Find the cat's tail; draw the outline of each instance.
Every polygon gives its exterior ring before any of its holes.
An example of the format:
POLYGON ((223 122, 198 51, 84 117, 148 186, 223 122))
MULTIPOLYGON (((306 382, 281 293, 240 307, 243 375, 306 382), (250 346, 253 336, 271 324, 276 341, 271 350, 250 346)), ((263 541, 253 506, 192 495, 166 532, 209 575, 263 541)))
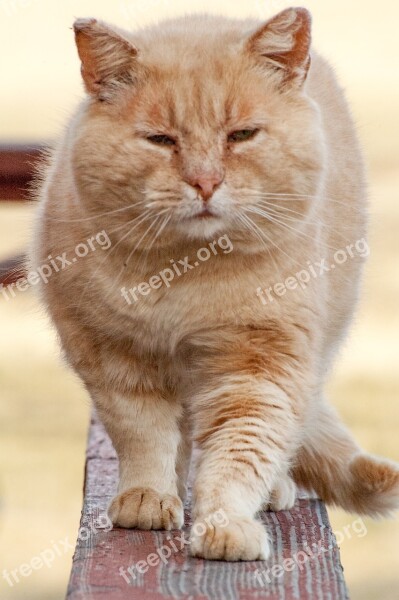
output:
POLYGON ((320 498, 328 504, 336 505, 350 512, 375 517, 389 517, 399 509, 399 464, 363 453, 354 441, 333 410, 323 403, 310 431, 308 431, 292 471, 293 478, 298 485, 308 490, 314 490, 320 498))

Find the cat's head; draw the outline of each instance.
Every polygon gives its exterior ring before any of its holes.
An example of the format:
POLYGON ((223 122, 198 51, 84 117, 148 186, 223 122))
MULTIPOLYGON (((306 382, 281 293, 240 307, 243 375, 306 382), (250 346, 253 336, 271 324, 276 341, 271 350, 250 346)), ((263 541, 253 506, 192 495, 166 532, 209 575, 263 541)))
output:
POLYGON ((287 9, 259 28, 255 22, 200 16, 165 22, 156 27, 133 34, 128 34, 92 19, 78 20, 75 24, 75 34, 88 99, 75 126, 73 160, 76 183, 82 201, 93 214, 111 211, 110 220, 121 225, 120 233, 135 240, 151 228, 140 243, 144 246, 158 233, 156 244, 171 238, 204 240, 221 233, 258 245, 284 237, 308 212, 319 185, 323 166, 323 142, 317 108, 306 92, 306 81, 310 66, 311 19, 306 9, 287 9))

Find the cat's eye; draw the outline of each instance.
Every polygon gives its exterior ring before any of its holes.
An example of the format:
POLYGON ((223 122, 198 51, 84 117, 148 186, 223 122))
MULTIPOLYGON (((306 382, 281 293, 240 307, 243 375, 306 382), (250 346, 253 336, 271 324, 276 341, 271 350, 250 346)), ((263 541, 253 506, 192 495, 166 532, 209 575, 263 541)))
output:
POLYGON ((232 132, 228 137, 228 141, 231 142, 237 143, 238 142, 243 142, 252 139, 259 131, 259 129, 247 129, 243 130, 240 130, 232 132))
POLYGON ((161 145, 169 146, 176 145, 176 143, 174 139, 166 135, 158 134, 160 135, 156 135, 148 136, 147 138, 150 142, 154 144, 161 145))

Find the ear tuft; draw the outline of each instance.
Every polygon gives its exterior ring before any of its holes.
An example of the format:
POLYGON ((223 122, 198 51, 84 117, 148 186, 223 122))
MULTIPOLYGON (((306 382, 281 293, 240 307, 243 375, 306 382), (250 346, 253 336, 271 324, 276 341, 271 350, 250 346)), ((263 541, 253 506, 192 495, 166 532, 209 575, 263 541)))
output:
POLYGON ((75 33, 85 30, 90 30, 97 24, 97 20, 93 18, 79 18, 81 19, 76 19, 73 26, 75 33))
POLYGON ((74 24, 75 39, 81 63, 82 76, 88 93, 101 99, 109 99, 117 87, 132 83, 134 76, 134 60, 137 56, 138 52, 131 42, 120 32, 97 20, 88 18, 76 20, 74 24))
POLYGON ((301 84, 305 81, 310 64, 311 28, 311 14, 304 8, 290 8, 283 11, 269 21, 249 39, 248 50, 257 57, 258 62, 265 63, 282 71, 284 84, 291 81, 301 84))

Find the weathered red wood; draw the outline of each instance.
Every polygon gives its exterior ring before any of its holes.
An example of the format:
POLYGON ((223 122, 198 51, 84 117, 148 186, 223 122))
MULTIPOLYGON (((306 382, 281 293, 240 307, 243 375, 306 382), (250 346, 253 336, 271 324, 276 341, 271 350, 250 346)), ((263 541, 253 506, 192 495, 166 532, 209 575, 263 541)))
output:
POLYGON ((262 519, 267 526, 273 541, 273 555, 267 562, 231 563, 201 560, 190 557, 186 547, 180 551, 181 542, 175 540, 183 534, 187 541, 190 524, 190 514, 187 506, 184 532, 148 532, 118 529, 108 531, 100 528, 100 524, 108 529, 106 520, 100 519, 116 490, 118 463, 111 442, 94 416, 91 425, 87 452, 84 502, 78 540, 67 595, 67 600, 138 600, 144 598, 156 600, 173 598, 183 600, 249 600, 265 598, 272 600, 346 600, 348 596, 337 546, 324 505, 319 500, 299 499, 292 511, 262 512, 262 519), (135 569, 131 577, 127 571, 128 567, 147 560, 155 562, 153 554, 158 552, 165 556, 165 560, 141 574, 135 569), (290 558, 295 559, 294 568, 284 570, 275 566, 290 558), (128 581, 121 574, 121 567, 127 575, 128 581), (170 556, 166 559, 166 549, 171 549, 170 556), (278 576, 273 576, 273 566, 278 576), (172 549, 172 541, 178 550, 172 549))
POLYGON ((35 169, 43 154, 44 147, 38 146, 17 145, 13 146, 0 146, 0 200, 30 200, 29 185, 34 177, 35 169))
POLYGON ((5 286, 14 283, 26 275, 26 270, 24 264, 26 259, 24 255, 20 255, 0 262, 0 284, 5 286))

